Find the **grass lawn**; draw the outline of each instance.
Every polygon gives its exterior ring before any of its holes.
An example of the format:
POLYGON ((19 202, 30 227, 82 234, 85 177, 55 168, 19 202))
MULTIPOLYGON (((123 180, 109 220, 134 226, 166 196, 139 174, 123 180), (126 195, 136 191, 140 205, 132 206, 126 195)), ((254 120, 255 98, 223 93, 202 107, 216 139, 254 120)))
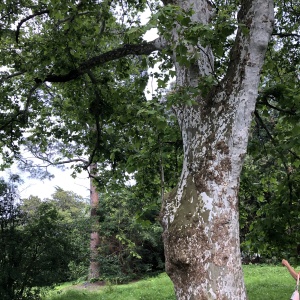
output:
MULTIPOLYGON (((100 288, 94 291, 90 291, 86 289, 76 289, 69 285, 64 285, 59 287, 43 299, 46 300, 175 300, 175 298, 172 283, 166 274, 162 274, 156 277, 125 285, 109 285, 100 288)), ((278 300, 289 299, 295 286, 295 282, 284 267, 280 266, 250 265, 244 267, 245 281, 249 300, 278 300)))
MULTIPOLYGON (((287 270, 287 269, 282 266, 272 266, 248 265, 243 267, 247 293, 249 300, 279 300, 290 299, 296 284, 295 280, 291 276, 287 270)), ((299 266, 296 270, 299 271, 299 266)))
POLYGON ((175 294, 174 296, 173 286, 169 277, 165 274, 158 275, 160 276, 139 281, 134 283, 121 285, 107 285, 98 289, 97 291, 89 291, 85 289, 76 290, 69 286, 64 289, 59 288, 59 289, 50 293, 44 300, 119 300, 175 300, 175 294))

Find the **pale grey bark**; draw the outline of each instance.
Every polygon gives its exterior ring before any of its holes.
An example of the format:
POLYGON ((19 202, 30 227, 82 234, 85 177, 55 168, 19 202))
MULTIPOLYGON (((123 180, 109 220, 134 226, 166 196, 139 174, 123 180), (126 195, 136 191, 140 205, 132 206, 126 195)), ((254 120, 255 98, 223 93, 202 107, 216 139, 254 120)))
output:
MULTIPOLYGON (((209 300, 216 299, 246 299, 246 295, 240 257, 238 199, 239 178, 247 146, 249 130, 258 90, 258 86, 265 53, 272 30, 273 20, 273 0, 268 0, 242 1, 238 22, 247 25, 249 33, 238 30, 234 47, 231 52, 231 61, 227 73, 222 82, 206 97, 198 96, 193 106, 177 106, 176 111, 182 133, 184 152, 183 170, 177 188, 166 196, 162 210, 162 223, 164 227, 164 238, 166 261, 166 269, 174 284, 177 299, 209 300)), ((210 48, 202 49, 197 66, 183 67, 176 64, 177 78, 177 86, 196 85, 201 78, 213 72, 212 55, 210 48)), ((202 0, 180 1, 176 3, 185 8, 193 6, 195 13, 194 19, 203 23, 209 22, 212 11, 208 1, 202 0)))

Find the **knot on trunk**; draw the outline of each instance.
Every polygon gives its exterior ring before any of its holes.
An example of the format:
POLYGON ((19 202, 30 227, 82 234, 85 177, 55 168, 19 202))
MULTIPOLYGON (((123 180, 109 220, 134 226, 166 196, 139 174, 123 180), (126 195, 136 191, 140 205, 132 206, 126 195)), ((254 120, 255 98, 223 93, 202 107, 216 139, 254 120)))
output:
POLYGON ((177 253, 177 256, 174 256, 170 258, 170 263, 176 266, 176 267, 181 269, 181 270, 185 269, 186 270, 189 268, 190 264, 190 259, 188 255, 186 255, 185 251, 180 252, 182 253, 177 253))
POLYGON ((191 264, 187 262, 189 261, 184 259, 186 258, 178 258, 174 259, 170 259, 170 260, 166 265, 166 271, 168 274, 172 274, 175 270, 181 270, 181 272, 187 272, 189 269, 190 265, 191 264))

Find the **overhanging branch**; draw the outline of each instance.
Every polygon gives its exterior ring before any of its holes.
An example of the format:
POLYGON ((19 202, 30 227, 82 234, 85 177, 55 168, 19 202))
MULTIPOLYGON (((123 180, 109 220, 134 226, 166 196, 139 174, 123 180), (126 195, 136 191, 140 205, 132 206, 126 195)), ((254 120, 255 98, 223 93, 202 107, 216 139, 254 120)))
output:
POLYGON ((159 38, 147 43, 143 43, 135 45, 127 44, 121 47, 107 52, 94 57, 80 64, 78 68, 72 70, 65 74, 61 75, 50 74, 43 79, 44 80, 38 79, 34 80, 38 83, 45 82, 67 82, 76 79, 82 75, 87 73, 87 71, 94 67, 99 66, 111 61, 116 60, 129 55, 149 55, 153 52, 158 50, 162 50, 165 45, 164 41, 159 38))
MULTIPOLYGON (((76 158, 72 159, 57 161, 52 161, 42 156, 37 156, 39 155, 34 154, 34 157, 38 159, 39 159, 45 163, 45 165, 35 165, 34 167, 44 168, 48 168, 50 166, 55 166, 64 165, 76 162, 80 162, 83 163, 83 168, 86 168, 88 161, 84 159, 80 158, 76 158)), ((27 162, 27 161, 19 159, 24 163, 27 162)))

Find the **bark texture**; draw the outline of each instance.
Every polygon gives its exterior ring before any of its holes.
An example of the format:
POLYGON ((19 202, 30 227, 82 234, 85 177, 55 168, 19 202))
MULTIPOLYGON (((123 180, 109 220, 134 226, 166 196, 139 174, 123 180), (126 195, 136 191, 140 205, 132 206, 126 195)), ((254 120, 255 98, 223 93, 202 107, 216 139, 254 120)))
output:
MULTIPOLYGON (((99 203, 99 196, 95 186, 93 183, 93 179, 91 176, 90 181, 90 200, 91 212, 92 228, 90 240, 90 262, 88 278, 89 280, 97 278, 99 278, 100 274, 100 266, 98 258, 98 248, 100 244, 100 240, 99 236, 98 227, 99 224, 97 216, 97 211, 99 203)), ((91 164, 90 169, 90 174, 95 175, 95 173, 97 168, 96 164, 91 164)))
MULTIPOLYGON (((198 96, 194 106, 178 106, 176 110, 183 137, 184 161, 181 177, 177 188, 165 197, 162 209, 162 219, 166 261, 166 270, 174 284, 177 299, 201 300, 216 299, 229 300, 246 299, 246 295, 240 257, 238 202, 239 179, 244 157, 246 153, 250 125, 258 91, 258 86, 265 53, 272 30, 273 18, 273 2, 269 0, 242 1, 237 22, 244 24, 248 30, 238 30, 234 46, 230 54, 230 65, 226 75, 220 84, 206 97, 198 96)), ((202 48, 198 64, 188 68, 176 65, 177 77, 177 86, 197 86, 202 77, 213 72, 213 56, 210 47, 202 48)), ((210 21, 212 10, 208 0, 195 0, 183 1, 179 0, 177 4, 184 8, 194 7, 194 20, 205 24, 210 21)), ((174 31, 174 43, 178 37, 174 31)))

